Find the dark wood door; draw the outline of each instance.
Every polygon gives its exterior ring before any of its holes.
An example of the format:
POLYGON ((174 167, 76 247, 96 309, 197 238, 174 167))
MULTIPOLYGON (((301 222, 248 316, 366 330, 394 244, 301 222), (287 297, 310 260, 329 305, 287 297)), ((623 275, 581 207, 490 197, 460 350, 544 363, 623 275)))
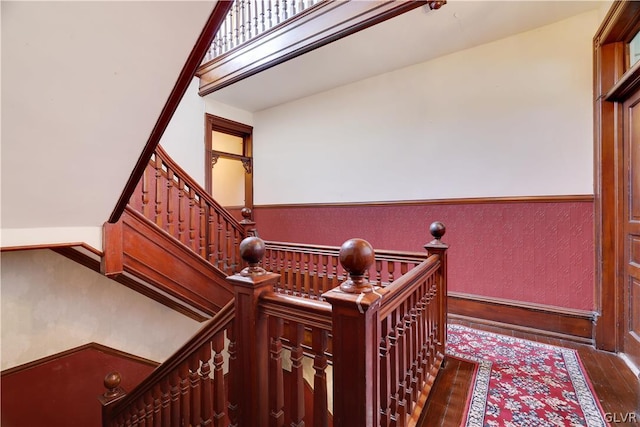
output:
POLYGON ((624 134, 621 170, 623 181, 621 199, 623 206, 623 215, 620 227, 621 236, 624 243, 624 249, 619 272, 622 277, 624 300, 623 308, 624 316, 624 328, 623 351, 636 367, 640 367, 640 90, 638 90, 624 102, 624 134))

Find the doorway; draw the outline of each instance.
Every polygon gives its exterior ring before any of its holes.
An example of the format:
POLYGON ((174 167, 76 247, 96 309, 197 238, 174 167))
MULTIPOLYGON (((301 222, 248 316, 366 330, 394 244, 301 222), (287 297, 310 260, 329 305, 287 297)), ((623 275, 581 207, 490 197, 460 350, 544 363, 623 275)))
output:
POLYGON ((207 114, 205 118, 205 190, 219 203, 234 215, 238 219, 240 219, 240 210, 245 207, 253 209, 253 188, 252 127, 238 122, 207 114))

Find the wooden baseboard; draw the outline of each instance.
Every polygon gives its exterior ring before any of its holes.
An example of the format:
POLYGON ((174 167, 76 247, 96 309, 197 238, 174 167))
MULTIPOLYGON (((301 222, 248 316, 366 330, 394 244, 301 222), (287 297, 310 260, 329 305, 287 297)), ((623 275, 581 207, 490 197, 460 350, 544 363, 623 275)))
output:
POLYGON ((448 292, 448 318, 465 320, 488 325, 504 327, 515 330, 587 344, 593 344, 596 313, 591 311, 579 310, 493 298, 453 292, 448 292))

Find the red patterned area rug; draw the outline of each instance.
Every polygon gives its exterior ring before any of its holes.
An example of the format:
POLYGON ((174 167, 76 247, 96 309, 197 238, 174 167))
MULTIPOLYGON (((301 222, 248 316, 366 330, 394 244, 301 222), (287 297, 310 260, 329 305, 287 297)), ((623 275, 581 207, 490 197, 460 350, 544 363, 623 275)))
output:
POLYGON ((484 427, 503 426, 507 427, 608 426, 601 407, 576 351, 569 349, 487 332, 453 324, 448 326, 447 353, 457 357, 474 361, 478 364, 469 399, 467 416, 461 424, 465 427, 484 427))

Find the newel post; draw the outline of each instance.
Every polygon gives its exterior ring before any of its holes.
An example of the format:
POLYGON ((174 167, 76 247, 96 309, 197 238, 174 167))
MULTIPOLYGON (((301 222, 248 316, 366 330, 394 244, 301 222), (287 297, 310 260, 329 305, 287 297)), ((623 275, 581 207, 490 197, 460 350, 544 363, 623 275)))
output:
MULTIPOLYGON (((441 239, 446 232, 446 226, 441 222, 437 221, 430 224, 429 231, 433 237, 432 241, 424 245, 424 247, 430 255, 436 254, 440 256, 441 263, 440 270, 440 275, 437 292, 440 297, 440 310, 442 315, 437 318, 446 319, 448 311, 447 300, 448 302, 447 291, 447 250, 450 246, 444 243, 443 243, 441 239)), ((443 340, 440 344, 446 343, 446 336, 447 332, 446 327, 446 322, 439 324, 438 336, 443 340)))
POLYGON ((102 426, 106 427, 110 425, 112 408, 114 403, 124 397, 126 394, 125 390, 120 386, 121 380, 121 376, 119 372, 110 372, 105 377, 103 383, 107 390, 103 394, 98 397, 98 399, 102 405, 102 426))
POLYGON ((245 236, 250 237, 248 236, 253 236, 258 237, 258 233, 256 227, 256 222, 252 218, 252 211, 249 207, 245 207, 241 209, 241 214, 243 218, 240 222, 244 230, 245 236))
POLYGON ((258 306, 260 295, 264 292, 272 289, 274 284, 279 278, 278 274, 270 273, 258 266, 265 252, 265 245, 261 238, 253 236, 244 239, 240 244, 240 253, 243 260, 248 263, 248 267, 244 268, 240 273, 226 277, 234 288, 235 308, 236 312, 234 321, 235 335, 236 360, 231 372, 234 390, 237 394, 233 397, 238 406, 238 426, 266 427, 268 420, 268 324, 266 316, 261 314, 258 306))
POLYGON ((374 292, 371 284, 365 279, 365 275, 374 260, 374 251, 369 243, 361 239, 350 239, 341 246, 339 258, 340 262, 349 275, 348 279, 339 286, 322 295, 332 306, 332 317, 333 327, 332 332, 333 354, 334 426, 371 426, 378 425, 378 372, 379 320, 380 294, 374 292))

